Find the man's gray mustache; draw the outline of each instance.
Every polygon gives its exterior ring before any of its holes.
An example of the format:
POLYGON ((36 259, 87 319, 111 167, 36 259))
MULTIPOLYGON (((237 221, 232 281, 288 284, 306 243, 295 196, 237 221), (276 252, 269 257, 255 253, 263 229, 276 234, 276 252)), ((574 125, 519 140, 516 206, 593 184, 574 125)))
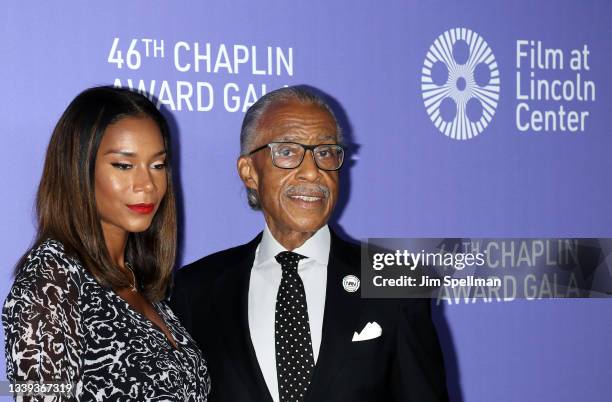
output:
POLYGON ((293 185, 289 186, 285 192, 285 195, 290 196, 304 196, 319 197, 328 198, 330 193, 329 187, 321 184, 313 184, 307 185, 301 184, 299 185, 293 185))

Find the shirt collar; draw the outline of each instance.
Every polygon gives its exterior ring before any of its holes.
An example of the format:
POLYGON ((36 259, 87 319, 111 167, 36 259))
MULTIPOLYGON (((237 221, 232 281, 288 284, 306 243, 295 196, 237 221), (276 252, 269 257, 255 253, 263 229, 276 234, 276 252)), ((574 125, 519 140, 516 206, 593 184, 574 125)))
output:
MULTIPOLYGON (((311 237, 299 247, 291 251, 306 256, 308 260, 312 259, 326 266, 328 265, 331 239, 330 231, 327 225, 321 228, 311 237)), ((255 260, 255 265, 259 265, 273 259, 279 253, 283 251, 287 251, 274 237, 266 224, 263 232, 262 239, 257 249, 255 260)))

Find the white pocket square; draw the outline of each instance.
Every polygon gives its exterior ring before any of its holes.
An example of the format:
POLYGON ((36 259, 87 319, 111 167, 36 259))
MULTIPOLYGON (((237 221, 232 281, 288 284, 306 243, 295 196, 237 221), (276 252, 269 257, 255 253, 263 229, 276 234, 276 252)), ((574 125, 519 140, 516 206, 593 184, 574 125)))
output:
POLYGON ((365 326, 360 333, 354 332, 353 339, 352 337, 352 342, 364 341, 374 339, 381 336, 382 332, 382 329, 378 323, 374 322, 368 322, 365 326))

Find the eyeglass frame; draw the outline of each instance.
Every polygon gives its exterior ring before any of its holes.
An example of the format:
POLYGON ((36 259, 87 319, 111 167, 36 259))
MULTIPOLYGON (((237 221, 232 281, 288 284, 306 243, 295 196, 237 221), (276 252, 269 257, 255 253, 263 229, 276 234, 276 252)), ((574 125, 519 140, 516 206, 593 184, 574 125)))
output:
POLYGON ((307 151, 310 150, 312 153, 314 161, 318 169, 325 171, 337 171, 343 166, 344 162, 344 156, 346 155, 346 151, 345 147, 339 144, 330 144, 326 143, 324 144, 310 145, 289 141, 273 141, 255 149, 248 153, 249 157, 250 156, 257 152, 266 148, 270 149, 271 153, 270 153, 273 165, 274 166, 280 169, 284 169, 289 170, 298 168, 302 164, 307 151), (305 150, 300 161, 296 166, 291 168, 278 166, 274 161, 274 157, 272 153, 272 146, 275 144, 292 144, 301 146, 305 150), (343 153, 343 157, 342 161, 339 166, 335 169, 325 169, 319 166, 317 159, 314 155, 314 150, 322 146, 336 146, 340 148, 343 153))

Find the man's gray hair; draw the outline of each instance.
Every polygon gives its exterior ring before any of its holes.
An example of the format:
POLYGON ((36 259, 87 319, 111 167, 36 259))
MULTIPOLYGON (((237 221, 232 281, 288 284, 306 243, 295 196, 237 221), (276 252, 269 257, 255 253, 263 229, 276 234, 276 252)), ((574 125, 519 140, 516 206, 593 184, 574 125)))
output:
MULTIPOLYGON (((314 104, 323 108, 331 115, 335 123, 338 143, 342 143, 342 132, 337 119, 333 111, 326 101, 312 90, 305 86, 292 86, 281 88, 268 93, 263 96, 248 109, 243 120, 240 137, 240 152, 241 156, 248 155, 254 148, 256 143, 258 126, 261 119, 269 108, 274 105, 286 103, 293 101, 310 104, 314 104)), ((248 205, 255 210, 260 210, 261 208, 257 191, 246 187, 248 205)))

